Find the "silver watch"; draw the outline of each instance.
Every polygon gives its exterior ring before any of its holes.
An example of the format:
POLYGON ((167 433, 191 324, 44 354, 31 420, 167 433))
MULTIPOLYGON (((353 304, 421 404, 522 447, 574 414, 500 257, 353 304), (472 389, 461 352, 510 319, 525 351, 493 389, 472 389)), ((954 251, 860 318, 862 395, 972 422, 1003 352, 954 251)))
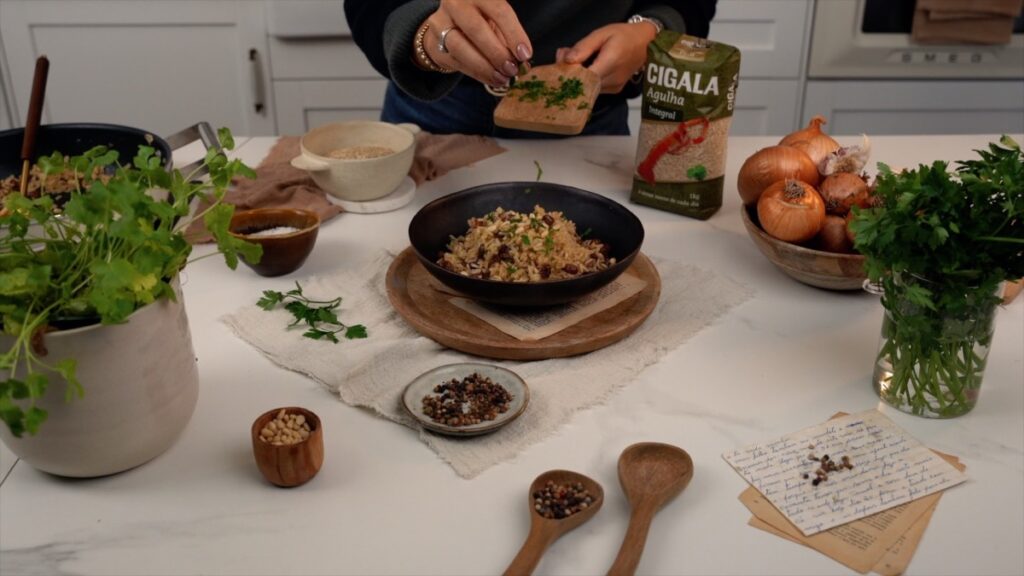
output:
POLYGON ((628 19, 626 23, 635 24, 646 22, 651 23, 655 27, 657 32, 660 33, 664 29, 664 25, 657 19, 645 16, 639 14, 635 14, 628 19))

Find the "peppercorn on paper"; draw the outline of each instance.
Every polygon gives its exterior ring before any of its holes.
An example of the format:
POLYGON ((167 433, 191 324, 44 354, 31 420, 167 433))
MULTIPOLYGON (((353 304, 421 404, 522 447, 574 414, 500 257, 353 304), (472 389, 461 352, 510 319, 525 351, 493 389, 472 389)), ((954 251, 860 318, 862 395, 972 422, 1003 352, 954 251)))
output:
MULTIPOLYGON (((753 514, 748 524, 796 543, 807 546, 820 552, 860 573, 874 572, 883 576, 898 576, 906 571, 942 494, 937 493, 865 518, 821 532, 812 536, 804 536, 751 486, 741 494, 739 499, 753 514)), ((962 472, 965 467, 957 457, 936 452, 962 472)))
POLYGON ((875 409, 832 420, 782 437, 771 442, 755 444, 723 454, 723 458, 806 536, 868 516, 949 488, 966 480, 967 476, 938 456, 875 409), (826 456, 838 464, 845 455, 852 466, 827 473, 827 479, 814 482, 826 456))

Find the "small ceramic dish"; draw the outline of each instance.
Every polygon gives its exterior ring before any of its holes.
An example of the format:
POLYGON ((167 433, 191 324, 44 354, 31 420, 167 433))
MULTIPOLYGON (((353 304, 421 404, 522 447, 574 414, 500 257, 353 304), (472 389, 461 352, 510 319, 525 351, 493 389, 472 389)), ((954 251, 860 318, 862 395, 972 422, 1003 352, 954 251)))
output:
POLYGON ((315 245, 320 221, 316 213, 305 210, 285 208, 258 208, 235 213, 230 223, 229 231, 235 237, 262 245, 263 253, 259 262, 253 263, 243 258, 243 262, 261 276, 280 276, 297 270, 305 261, 315 245), (292 228, 296 230, 279 234, 270 234, 277 228, 292 228))
POLYGON ((529 390, 525 381, 512 371, 494 365, 470 362, 445 365, 430 370, 415 378, 406 388, 403 394, 402 401, 405 410, 424 428, 442 434, 458 436, 474 436, 492 432, 514 420, 524 412, 529 402, 529 390), (423 397, 433 394, 434 387, 452 380, 465 378, 473 373, 477 373, 504 387, 512 396, 508 411, 498 414, 496 419, 465 426, 450 426, 434 421, 423 412, 423 397))
POLYGON ((253 451, 257 466, 264 477, 271 483, 281 487, 294 487, 305 483, 314 477, 321 468, 324 457, 323 434, 320 419, 315 413, 301 407, 284 407, 270 410, 259 416, 254 422, 251 429, 253 451), (283 409, 286 414, 301 414, 310 428, 309 436, 304 440, 296 444, 276 445, 261 439, 261 432, 283 409))
POLYGON ((412 164, 415 151, 415 137, 421 130, 414 124, 395 124, 372 121, 349 121, 329 124, 313 129, 300 139, 300 155, 291 160, 292 167, 307 171, 316 184, 330 195, 349 202, 363 202, 385 197, 392 193, 406 177, 412 164), (367 147, 391 149, 392 153, 379 156, 361 158, 355 149, 367 147), (353 152, 355 157, 347 158, 331 157, 343 151, 353 152))

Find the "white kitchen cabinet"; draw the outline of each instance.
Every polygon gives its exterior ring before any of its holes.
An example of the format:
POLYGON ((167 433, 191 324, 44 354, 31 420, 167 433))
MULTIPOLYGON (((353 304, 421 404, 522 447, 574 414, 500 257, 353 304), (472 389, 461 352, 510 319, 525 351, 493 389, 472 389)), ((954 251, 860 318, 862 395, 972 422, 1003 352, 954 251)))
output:
POLYGON ((47 122, 106 122, 137 126, 165 135, 204 120, 216 126, 228 126, 237 134, 275 134, 264 2, 237 0, 159 0, 143 2, 84 0, 5 0, 0 3, 0 32, 13 86, 12 115, 19 126, 27 108, 35 58, 45 53, 51 61, 43 120, 47 122))
POLYGON ((387 83, 373 68, 353 40, 345 19, 342 0, 268 0, 268 27, 277 123, 280 134, 301 134, 317 126, 330 122, 379 118, 387 83))
POLYGON ((277 81, 274 82, 275 99, 277 104, 278 127, 281 134, 302 134, 315 127, 332 122, 351 120, 378 120, 387 84, 385 79, 372 80, 277 81))
POLYGON ((760 78, 776 79, 789 78, 796 80, 801 77, 806 41, 806 29, 812 6, 811 0, 720 0, 717 5, 716 15, 711 24, 709 39, 735 46, 741 51, 741 79, 760 78))
POLYGON ((830 134, 904 134, 1017 133, 1024 132, 1024 81, 808 81, 804 108, 804 123, 817 113, 826 116, 830 134))
POLYGON ((14 126, 10 117, 10 113, 5 92, 4 79, 2 74, 0 74, 0 130, 6 130, 14 126))
POLYGON ((7 91, 10 84, 9 74, 4 53, 2 42, 0 42, 0 130, 4 130, 12 128, 15 124, 13 120, 13 113, 10 105, 7 91))

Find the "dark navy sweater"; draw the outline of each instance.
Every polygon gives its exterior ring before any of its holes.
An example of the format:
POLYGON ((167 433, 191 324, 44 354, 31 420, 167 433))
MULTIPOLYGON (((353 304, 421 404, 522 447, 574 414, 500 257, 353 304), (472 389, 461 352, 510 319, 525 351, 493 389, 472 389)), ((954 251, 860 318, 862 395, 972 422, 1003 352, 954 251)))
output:
MULTIPOLYGON (((685 32, 692 35, 706 37, 715 10, 716 0, 509 0, 531 41, 534 51, 533 64, 553 63, 557 48, 571 46, 595 29, 610 23, 625 22, 632 14, 640 14, 658 19, 668 28, 685 32)), ((390 79, 407 94, 421 100, 436 100, 448 93, 462 78, 461 74, 446 75, 422 70, 414 64, 411 57, 415 33, 424 20, 439 7, 439 0, 345 0, 344 9, 355 41, 378 72, 390 79)))

